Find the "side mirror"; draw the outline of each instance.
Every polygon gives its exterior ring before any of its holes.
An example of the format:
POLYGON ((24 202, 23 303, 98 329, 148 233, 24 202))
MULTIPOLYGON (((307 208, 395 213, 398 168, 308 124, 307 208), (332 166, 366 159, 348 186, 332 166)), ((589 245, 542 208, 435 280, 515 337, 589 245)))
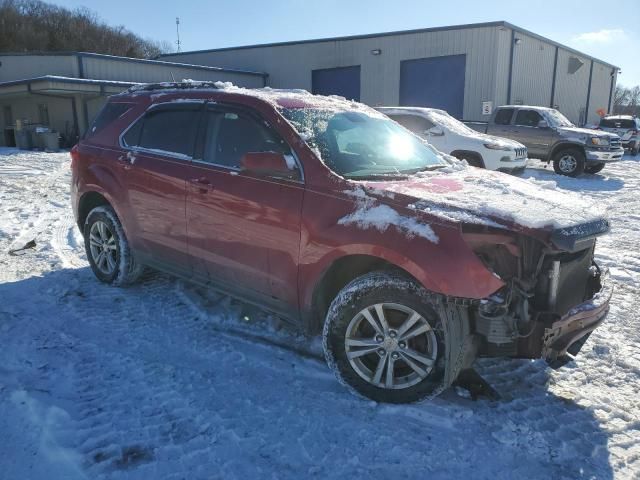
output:
POLYGON ((444 131, 441 127, 437 126, 434 126, 424 132, 428 135, 433 136, 444 136, 444 131))
POLYGON ((274 152, 248 152, 240 159, 240 167, 242 172, 258 176, 262 176, 279 178, 300 179, 300 173, 292 156, 274 152))
POLYGON ((537 125, 537 128, 549 128, 549 126, 548 122, 544 120, 540 120, 537 125))

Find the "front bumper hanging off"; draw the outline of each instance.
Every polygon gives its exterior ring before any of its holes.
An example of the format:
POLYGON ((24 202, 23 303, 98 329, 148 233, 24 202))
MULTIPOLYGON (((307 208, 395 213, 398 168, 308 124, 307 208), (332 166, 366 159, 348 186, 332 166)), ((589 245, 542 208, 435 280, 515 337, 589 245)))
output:
POLYGON ((605 319, 609 310, 609 305, 613 290, 608 271, 604 270, 600 275, 600 290, 590 299, 574 307, 568 312, 544 331, 542 355, 552 367, 556 368, 563 365, 572 359, 577 354, 588 337, 605 319))

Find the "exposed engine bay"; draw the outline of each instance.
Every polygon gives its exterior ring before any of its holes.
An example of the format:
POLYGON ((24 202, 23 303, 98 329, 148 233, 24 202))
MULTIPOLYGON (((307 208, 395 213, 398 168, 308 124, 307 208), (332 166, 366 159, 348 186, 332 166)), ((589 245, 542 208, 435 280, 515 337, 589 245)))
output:
POLYGON ((568 314, 573 313, 573 309, 592 299, 601 289, 601 272, 594 260, 595 237, 591 236, 573 244, 574 250, 568 251, 548 246, 537 240, 523 235, 514 236, 501 233, 466 233, 465 238, 485 265, 506 284, 502 289, 472 308, 471 315, 473 329, 480 339, 477 352, 478 356, 529 358, 545 358, 552 363, 567 363, 567 354, 575 355, 595 327, 603 320, 606 313, 593 318, 572 320, 568 314), (560 332, 560 322, 571 325, 571 335, 565 335, 566 327, 560 332), (557 331, 564 334, 563 342, 552 344, 556 339, 557 331))

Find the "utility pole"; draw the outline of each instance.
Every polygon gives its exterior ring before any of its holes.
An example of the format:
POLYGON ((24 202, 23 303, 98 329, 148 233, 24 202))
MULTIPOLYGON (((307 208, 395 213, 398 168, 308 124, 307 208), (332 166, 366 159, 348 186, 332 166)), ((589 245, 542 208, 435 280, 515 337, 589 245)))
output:
POLYGON ((179 33, 179 27, 180 21, 179 17, 176 17, 176 30, 177 38, 176 42, 177 48, 177 52, 180 52, 180 47, 181 45, 179 33))

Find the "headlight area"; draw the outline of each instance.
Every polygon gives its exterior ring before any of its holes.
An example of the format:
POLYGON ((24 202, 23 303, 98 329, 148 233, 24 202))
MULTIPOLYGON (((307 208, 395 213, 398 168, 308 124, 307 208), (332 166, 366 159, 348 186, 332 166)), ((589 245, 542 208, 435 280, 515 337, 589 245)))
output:
POLYGON ((591 144, 597 146, 609 146, 610 143, 608 138, 598 137, 591 137, 591 144))
POLYGON ((529 337, 535 337, 534 332, 541 335, 537 326, 534 304, 537 279, 541 266, 544 246, 534 239, 520 235, 485 228, 484 231, 464 231, 463 237, 469 246, 488 269, 501 278, 505 286, 490 296, 480 301, 471 313, 475 330, 480 340, 478 355, 483 356, 529 356, 529 337))
POLYGON ((489 142, 483 144, 485 148, 492 150, 508 151, 512 151, 512 147, 508 145, 497 143, 489 142))

